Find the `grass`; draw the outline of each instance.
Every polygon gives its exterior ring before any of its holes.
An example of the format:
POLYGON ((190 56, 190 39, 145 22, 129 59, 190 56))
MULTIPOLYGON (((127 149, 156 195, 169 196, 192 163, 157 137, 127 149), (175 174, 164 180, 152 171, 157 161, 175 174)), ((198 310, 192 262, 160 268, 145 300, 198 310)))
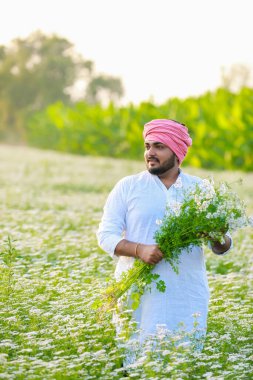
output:
MULTIPOLYGON (((0 338, 0 379, 22 379, 26 380, 43 379, 123 379, 123 371, 120 366, 123 356, 123 348, 117 344, 110 314, 102 321, 98 319, 91 306, 99 291, 112 276, 114 268, 114 262, 97 247, 95 233, 102 214, 102 209, 109 191, 121 177, 144 170, 143 162, 74 156, 22 147, 13 147, 1 145, 0 150, 0 312, 1 319, 0 338)), ((166 342, 160 342, 160 351, 152 352, 147 350, 145 359, 142 354, 134 368, 129 369, 129 379, 252 379, 252 281, 251 272, 253 251, 252 230, 246 229, 234 235, 234 249, 226 256, 218 257, 206 249, 206 258, 211 296, 207 336, 204 350, 200 353, 190 353, 178 348, 166 349, 166 342)), ((253 213, 253 202, 251 198, 253 183, 253 173, 229 172, 214 172, 185 168, 186 172, 204 177, 213 175, 215 180, 225 180, 233 184, 234 188, 246 202, 249 215, 253 213)))

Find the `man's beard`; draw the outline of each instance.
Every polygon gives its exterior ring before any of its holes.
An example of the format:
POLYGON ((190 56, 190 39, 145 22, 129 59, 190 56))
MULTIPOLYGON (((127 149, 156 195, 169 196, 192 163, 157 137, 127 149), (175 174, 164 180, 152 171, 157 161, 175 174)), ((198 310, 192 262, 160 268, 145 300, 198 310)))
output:
POLYGON ((171 157, 161 165, 160 166, 155 168, 151 168, 147 167, 149 173, 156 175, 161 175, 163 174, 174 167, 175 165, 175 160, 176 156, 174 153, 172 157, 171 157))

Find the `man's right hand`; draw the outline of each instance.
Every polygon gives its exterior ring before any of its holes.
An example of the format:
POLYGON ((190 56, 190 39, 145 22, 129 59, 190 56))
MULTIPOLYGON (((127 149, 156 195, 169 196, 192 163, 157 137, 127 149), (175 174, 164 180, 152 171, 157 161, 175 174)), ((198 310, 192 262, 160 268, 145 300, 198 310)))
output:
POLYGON ((115 249, 115 255, 118 256, 124 256, 138 258, 144 262, 148 264, 154 265, 161 261, 163 259, 163 255, 157 245, 150 245, 139 243, 132 242, 125 239, 122 239, 117 245, 115 249))
POLYGON ((137 257, 143 261, 144 262, 148 264, 154 265, 161 261, 163 259, 163 255, 157 245, 152 245, 138 244, 137 251, 137 257))

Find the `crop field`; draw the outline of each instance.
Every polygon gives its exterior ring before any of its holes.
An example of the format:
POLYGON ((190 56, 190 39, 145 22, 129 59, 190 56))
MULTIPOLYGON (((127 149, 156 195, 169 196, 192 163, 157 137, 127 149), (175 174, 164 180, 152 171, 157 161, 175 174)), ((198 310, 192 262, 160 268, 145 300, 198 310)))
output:
MULTIPOLYGON (((249 226, 233 235, 234 247, 226 256, 218 257, 205 247, 206 261, 211 297, 209 309, 208 330, 204 348, 201 352, 192 352, 182 347, 173 347, 169 350, 164 341, 153 351, 146 351, 126 373, 121 366, 124 355, 124 345, 118 344, 110 312, 101 320, 91 305, 99 295, 99 291, 113 275, 115 262, 98 248, 95 235, 106 198, 115 183, 125 175, 133 174, 145 169, 142 162, 96 157, 77 156, 23 147, 13 147, 2 145, 0 149, 0 361, 0 379, 26 380, 45 379, 69 380, 82 379, 175 379, 252 379, 253 357, 252 310, 252 281, 253 233, 249 226)), ((212 175, 215 181, 227 181, 246 203, 248 215, 253 215, 253 173, 233 172, 214 172, 190 168, 182 168, 186 172, 205 178, 212 175)))

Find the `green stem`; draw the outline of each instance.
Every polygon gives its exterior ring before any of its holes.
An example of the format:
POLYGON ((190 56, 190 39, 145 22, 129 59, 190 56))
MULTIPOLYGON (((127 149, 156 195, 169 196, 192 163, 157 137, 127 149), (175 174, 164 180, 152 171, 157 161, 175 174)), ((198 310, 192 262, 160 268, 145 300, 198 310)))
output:
MULTIPOLYGON (((138 261, 137 267, 132 267, 129 274, 127 274, 124 278, 117 282, 104 294, 106 298, 109 298, 109 304, 110 308, 116 305, 119 298, 123 296, 131 287, 135 283, 141 280, 145 282, 146 275, 151 272, 154 266, 152 266, 143 262, 138 261)), ((192 237, 187 240, 183 243, 182 249, 188 246, 193 243, 192 237)), ((189 232, 195 232, 191 227, 185 229, 181 236, 189 235, 189 232)), ((172 242, 170 249, 172 254, 174 248, 181 248, 176 244, 172 242)), ((196 238, 196 243, 201 241, 201 238, 196 238)), ((168 257, 167 261, 173 257, 168 257)), ((166 261, 166 255, 165 258, 166 261)))

